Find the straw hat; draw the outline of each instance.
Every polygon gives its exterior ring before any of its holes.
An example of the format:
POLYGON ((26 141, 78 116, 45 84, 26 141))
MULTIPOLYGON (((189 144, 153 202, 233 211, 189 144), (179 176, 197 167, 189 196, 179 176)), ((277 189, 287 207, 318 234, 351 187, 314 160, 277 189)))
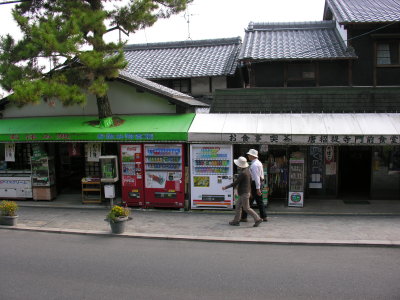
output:
POLYGON ((258 158, 258 151, 254 149, 250 149, 247 153, 247 155, 250 155, 254 157, 258 158))
POLYGON ((242 156, 241 155, 238 159, 234 159, 234 162, 238 167, 243 168, 247 168, 249 165, 246 158, 242 156))

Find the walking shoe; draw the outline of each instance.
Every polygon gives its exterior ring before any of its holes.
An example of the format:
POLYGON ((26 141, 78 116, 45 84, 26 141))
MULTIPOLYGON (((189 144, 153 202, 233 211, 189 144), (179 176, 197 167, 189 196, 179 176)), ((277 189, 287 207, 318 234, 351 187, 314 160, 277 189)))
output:
POLYGON ((240 226, 240 223, 235 221, 231 221, 230 220, 229 225, 234 226, 240 226))
POLYGON ((259 220, 254 223, 253 227, 258 227, 263 221, 264 220, 260 218, 259 220))
POLYGON ((263 217, 263 222, 267 222, 268 221, 266 216, 264 219, 263 217))
POLYGON ((240 222, 247 222, 249 221, 245 218, 241 219, 240 218, 240 222))

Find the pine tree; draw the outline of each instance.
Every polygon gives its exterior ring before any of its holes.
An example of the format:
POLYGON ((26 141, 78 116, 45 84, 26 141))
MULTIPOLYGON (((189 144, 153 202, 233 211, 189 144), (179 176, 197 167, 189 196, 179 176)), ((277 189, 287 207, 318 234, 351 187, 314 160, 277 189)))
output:
POLYGON ((108 89, 107 80, 118 77, 119 71, 126 66, 122 49, 123 43, 105 43, 104 34, 114 30, 122 30, 127 33, 133 33, 138 30, 152 25, 160 18, 166 18, 183 10, 193 0, 124 0, 120 6, 107 9, 104 4, 108 2, 122 2, 115 0, 76 0, 72 1, 58 0, 33 0, 19 3, 13 10, 13 17, 17 23, 23 35, 22 39, 16 41, 10 34, 0 38, 0 85, 6 90, 13 93, 8 98, 19 106, 54 99, 60 100, 65 106, 76 105, 85 105, 87 100, 87 92, 96 96, 99 119, 107 126, 112 125, 112 113, 107 93, 108 89), (51 59, 52 67, 50 71, 44 69, 40 63, 42 59, 51 59))

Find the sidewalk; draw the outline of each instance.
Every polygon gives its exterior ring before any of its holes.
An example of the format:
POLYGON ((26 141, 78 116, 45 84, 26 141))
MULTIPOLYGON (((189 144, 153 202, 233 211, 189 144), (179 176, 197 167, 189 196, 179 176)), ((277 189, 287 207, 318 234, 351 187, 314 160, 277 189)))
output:
MULTIPOLYGON (((400 200, 382 202, 382 200, 370 201, 370 204, 343 204, 342 200, 322 201, 300 208, 290 208, 278 203, 269 205, 268 209, 269 213, 268 222, 264 222, 257 228, 252 228, 253 222, 241 223, 241 227, 229 226, 228 222, 233 218, 233 211, 191 211, 156 209, 132 209, 132 220, 128 222, 125 233, 117 236, 126 237, 205 241, 290 244, 335 245, 370 246, 393 246, 400 247, 400 200)), ((78 203, 74 205, 61 201, 48 202, 44 201, 31 203, 20 201, 18 225, 14 227, 0 226, 0 229, 40 231, 62 233, 87 234, 108 236, 112 235, 108 223, 104 221, 108 209, 106 205, 97 205, 83 206, 78 203)))

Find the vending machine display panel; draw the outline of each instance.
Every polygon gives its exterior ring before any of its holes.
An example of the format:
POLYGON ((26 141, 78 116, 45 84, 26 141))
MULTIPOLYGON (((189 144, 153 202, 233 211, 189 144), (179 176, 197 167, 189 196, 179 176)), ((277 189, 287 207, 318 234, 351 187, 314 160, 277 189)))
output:
POLYGON ((142 145, 138 144, 123 144, 120 146, 121 164, 122 192, 122 201, 129 206, 144 206, 144 195, 143 172, 143 164, 142 145))
POLYGON ((232 183, 233 178, 232 161, 232 145, 216 145, 196 144, 190 146, 191 164, 191 209, 233 209, 233 189, 222 190, 222 187, 232 183))
POLYGON ((144 144, 144 151, 145 183, 146 204, 145 202, 146 207, 173 207, 184 208, 184 169, 183 144, 144 144))

